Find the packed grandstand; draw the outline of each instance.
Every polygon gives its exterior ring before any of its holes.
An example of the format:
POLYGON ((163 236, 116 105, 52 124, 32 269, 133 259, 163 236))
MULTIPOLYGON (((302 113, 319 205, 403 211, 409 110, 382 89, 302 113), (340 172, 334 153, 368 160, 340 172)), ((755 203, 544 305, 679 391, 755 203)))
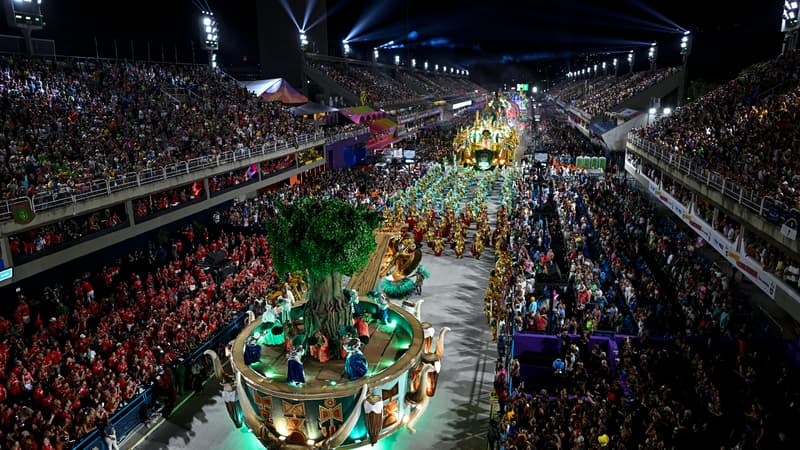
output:
MULTIPOLYGON (((146 390, 165 415, 209 377, 211 369, 199 350, 213 346, 221 355, 226 341, 218 337, 247 311, 258 311, 286 274, 276 273, 263 224, 278 213, 275 205, 305 198, 334 198, 389 211, 394 197, 451 156, 455 133, 474 118, 468 113, 418 127, 402 144, 416 150, 416 162, 403 170, 377 171, 367 163, 333 170, 316 140, 301 149, 301 137, 314 136, 331 145, 339 137, 354 139, 370 122, 338 122, 292 113, 289 105, 264 101, 229 76, 204 66, 77 59, 43 60, 5 57, 0 60, 2 132, 0 139, 0 195, 6 202, 4 260, 20 268, 159 216, 279 176, 284 177, 247 199, 222 202, 190 222, 165 228, 124 246, 114 258, 95 258, 73 278, 46 277, 4 286, 0 326, 0 447, 27 450, 68 449, 78 445, 146 390), (145 178, 169 179, 168 167, 190 177, 173 186, 84 211, 99 184, 103 195, 140 189, 145 178), (20 201, 67 201, 77 208, 43 223, 22 221, 12 210, 20 201), (192 177, 188 162, 202 159, 219 168, 213 175, 192 177), (249 165, 256 149, 287 149, 249 165), (221 271, 208 260, 221 252, 233 270, 221 271), (226 169, 228 153, 248 164, 226 169)), ((800 405, 794 342, 787 342, 748 300, 741 274, 710 256, 709 243, 658 207, 646 190, 624 174, 627 165, 662 183, 661 188, 703 218, 733 245, 745 241, 744 257, 797 294, 800 290, 800 260, 794 248, 778 242, 677 180, 650 159, 631 153, 609 167, 605 177, 591 177, 574 166, 575 157, 606 155, 608 149, 579 131, 555 105, 569 105, 592 117, 617 111, 622 103, 678 73, 676 68, 596 78, 589 89, 584 81, 567 81, 551 90, 542 121, 528 124, 537 149, 553 157, 546 165, 519 164, 520 176, 513 185, 513 207, 496 217, 494 235, 486 242, 499 258, 485 297, 486 329, 491 329, 499 351, 494 389, 499 409, 487 425, 490 448, 518 449, 547 448, 797 448, 800 405), (558 346, 526 354, 512 353, 511 341, 520 335, 551 336, 558 346)), ((795 120, 800 109, 796 75, 800 59, 792 54, 763 62, 658 121, 635 128, 627 139, 642 148, 648 142, 669 158, 683 158, 707 177, 723 177, 722 194, 735 188, 739 201, 768 198, 776 210, 759 212, 778 228, 792 211, 800 211, 800 171, 795 120)), ((467 79, 409 71, 393 73, 377 65, 311 60, 307 64, 376 109, 415 101, 423 111, 445 95, 472 98, 487 91, 467 79)))

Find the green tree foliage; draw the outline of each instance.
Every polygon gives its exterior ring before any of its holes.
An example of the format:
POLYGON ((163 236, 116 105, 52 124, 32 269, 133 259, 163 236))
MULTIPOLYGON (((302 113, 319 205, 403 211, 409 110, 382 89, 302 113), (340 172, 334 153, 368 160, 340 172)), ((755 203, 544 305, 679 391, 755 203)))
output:
POLYGON ((339 200, 304 199, 287 205, 278 205, 279 216, 266 225, 268 239, 272 247, 273 263, 279 274, 299 270, 308 272, 312 279, 337 273, 344 274, 353 274, 367 264, 371 253, 376 249, 373 233, 380 223, 381 215, 361 205, 356 207, 339 200))

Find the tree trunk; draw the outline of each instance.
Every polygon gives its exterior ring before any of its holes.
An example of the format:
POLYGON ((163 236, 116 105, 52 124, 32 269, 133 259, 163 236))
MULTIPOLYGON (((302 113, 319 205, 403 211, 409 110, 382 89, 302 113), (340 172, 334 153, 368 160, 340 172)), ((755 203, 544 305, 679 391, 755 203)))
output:
POLYGON ((337 271, 323 276, 311 276, 310 283, 309 302, 305 305, 304 320, 306 338, 311 337, 317 329, 329 339, 329 352, 331 359, 341 359, 341 352, 342 344, 339 332, 343 327, 352 325, 352 315, 349 303, 343 296, 341 282, 342 277, 337 271))

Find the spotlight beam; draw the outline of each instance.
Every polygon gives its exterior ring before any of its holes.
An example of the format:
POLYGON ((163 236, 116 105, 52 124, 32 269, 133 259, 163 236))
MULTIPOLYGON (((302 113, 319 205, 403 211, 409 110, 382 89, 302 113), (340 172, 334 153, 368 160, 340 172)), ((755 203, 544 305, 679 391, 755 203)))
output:
POLYGON ((307 0, 305 12, 303 21, 302 30, 308 30, 307 25, 312 11, 315 6, 316 2, 316 0, 307 0))
POLYGON ((329 18, 338 12, 351 2, 351 0, 345 0, 336 2, 333 6, 327 9, 327 15, 323 15, 316 19, 312 22, 306 26, 305 30, 307 31, 312 29, 318 25, 327 18, 329 18))
POLYGON ((303 31, 293 13, 287 1, 288 0, 279 0, 282 6, 288 15, 299 31, 303 31))
POLYGON ((345 39, 352 42, 354 36, 357 36, 364 32, 366 28, 376 23, 382 18, 393 12, 393 6, 397 6, 399 2, 395 2, 391 0, 384 0, 380 1, 372 1, 364 10, 345 39))
POLYGON ((673 27, 673 31, 676 32, 675 29, 679 30, 680 34, 681 33, 687 30, 685 29, 667 17, 650 6, 643 3, 637 0, 626 0, 626 2, 646 12, 659 19, 665 23, 673 27))

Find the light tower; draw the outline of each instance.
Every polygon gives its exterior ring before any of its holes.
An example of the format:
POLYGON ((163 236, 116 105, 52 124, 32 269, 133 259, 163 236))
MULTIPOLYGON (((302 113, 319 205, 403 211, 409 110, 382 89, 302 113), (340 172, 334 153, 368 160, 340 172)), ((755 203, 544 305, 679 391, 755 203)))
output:
POLYGON ((209 65, 212 69, 216 69, 217 65, 215 52, 218 50, 219 46, 218 25, 213 13, 210 11, 202 11, 200 21, 203 39, 202 42, 202 46, 209 54, 209 65))
POLYGON ((686 93, 688 86, 688 58, 691 52, 692 44, 692 39, 691 32, 688 30, 684 32, 680 42, 680 50, 683 61, 683 72, 678 97, 678 106, 682 105, 686 98, 686 93))
POLYGON ((784 2, 781 22, 781 32, 784 33, 784 40, 782 49, 782 53, 791 53, 795 51, 797 43, 798 33, 800 26, 799 18, 800 14, 800 4, 794 0, 787 0, 784 2))
POLYGON ((379 55, 380 56, 378 48, 374 48, 373 51, 373 61, 377 63, 379 59, 379 55))
POLYGON ((614 76, 617 77, 618 75, 618 60, 619 59, 615 58, 613 60, 614 76))
POLYGON ((650 63, 650 71, 652 72, 656 70, 656 65, 657 55, 658 51, 656 42, 653 42, 650 47, 649 50, 648 55, 648 59, 650 63))
POLYGON ((301 50, 305 51, 307 48, 309 44, 308 38, 304 30, 300 30, 299 35, 299 41, 301 50))
POLYGON ((628 54, 627 58, 629 69, 629 73, 633 74, 634 58, 634 52, 635 51, 631 50, 628 54))
POLYGON ((28 56, 33 56, 33 47, 31 35, 33 31, 41 30, 45 25, 43 15, 41 10, 42 4, 42 0, 5 0, 5 9, 8 27, 15 28, 22 30, 28 56))
POLYGON ((350 46, 348 41, 346 39, 342 41, 343 49, 343 56, 348 58, 351 54, 352 50, 350 46))

